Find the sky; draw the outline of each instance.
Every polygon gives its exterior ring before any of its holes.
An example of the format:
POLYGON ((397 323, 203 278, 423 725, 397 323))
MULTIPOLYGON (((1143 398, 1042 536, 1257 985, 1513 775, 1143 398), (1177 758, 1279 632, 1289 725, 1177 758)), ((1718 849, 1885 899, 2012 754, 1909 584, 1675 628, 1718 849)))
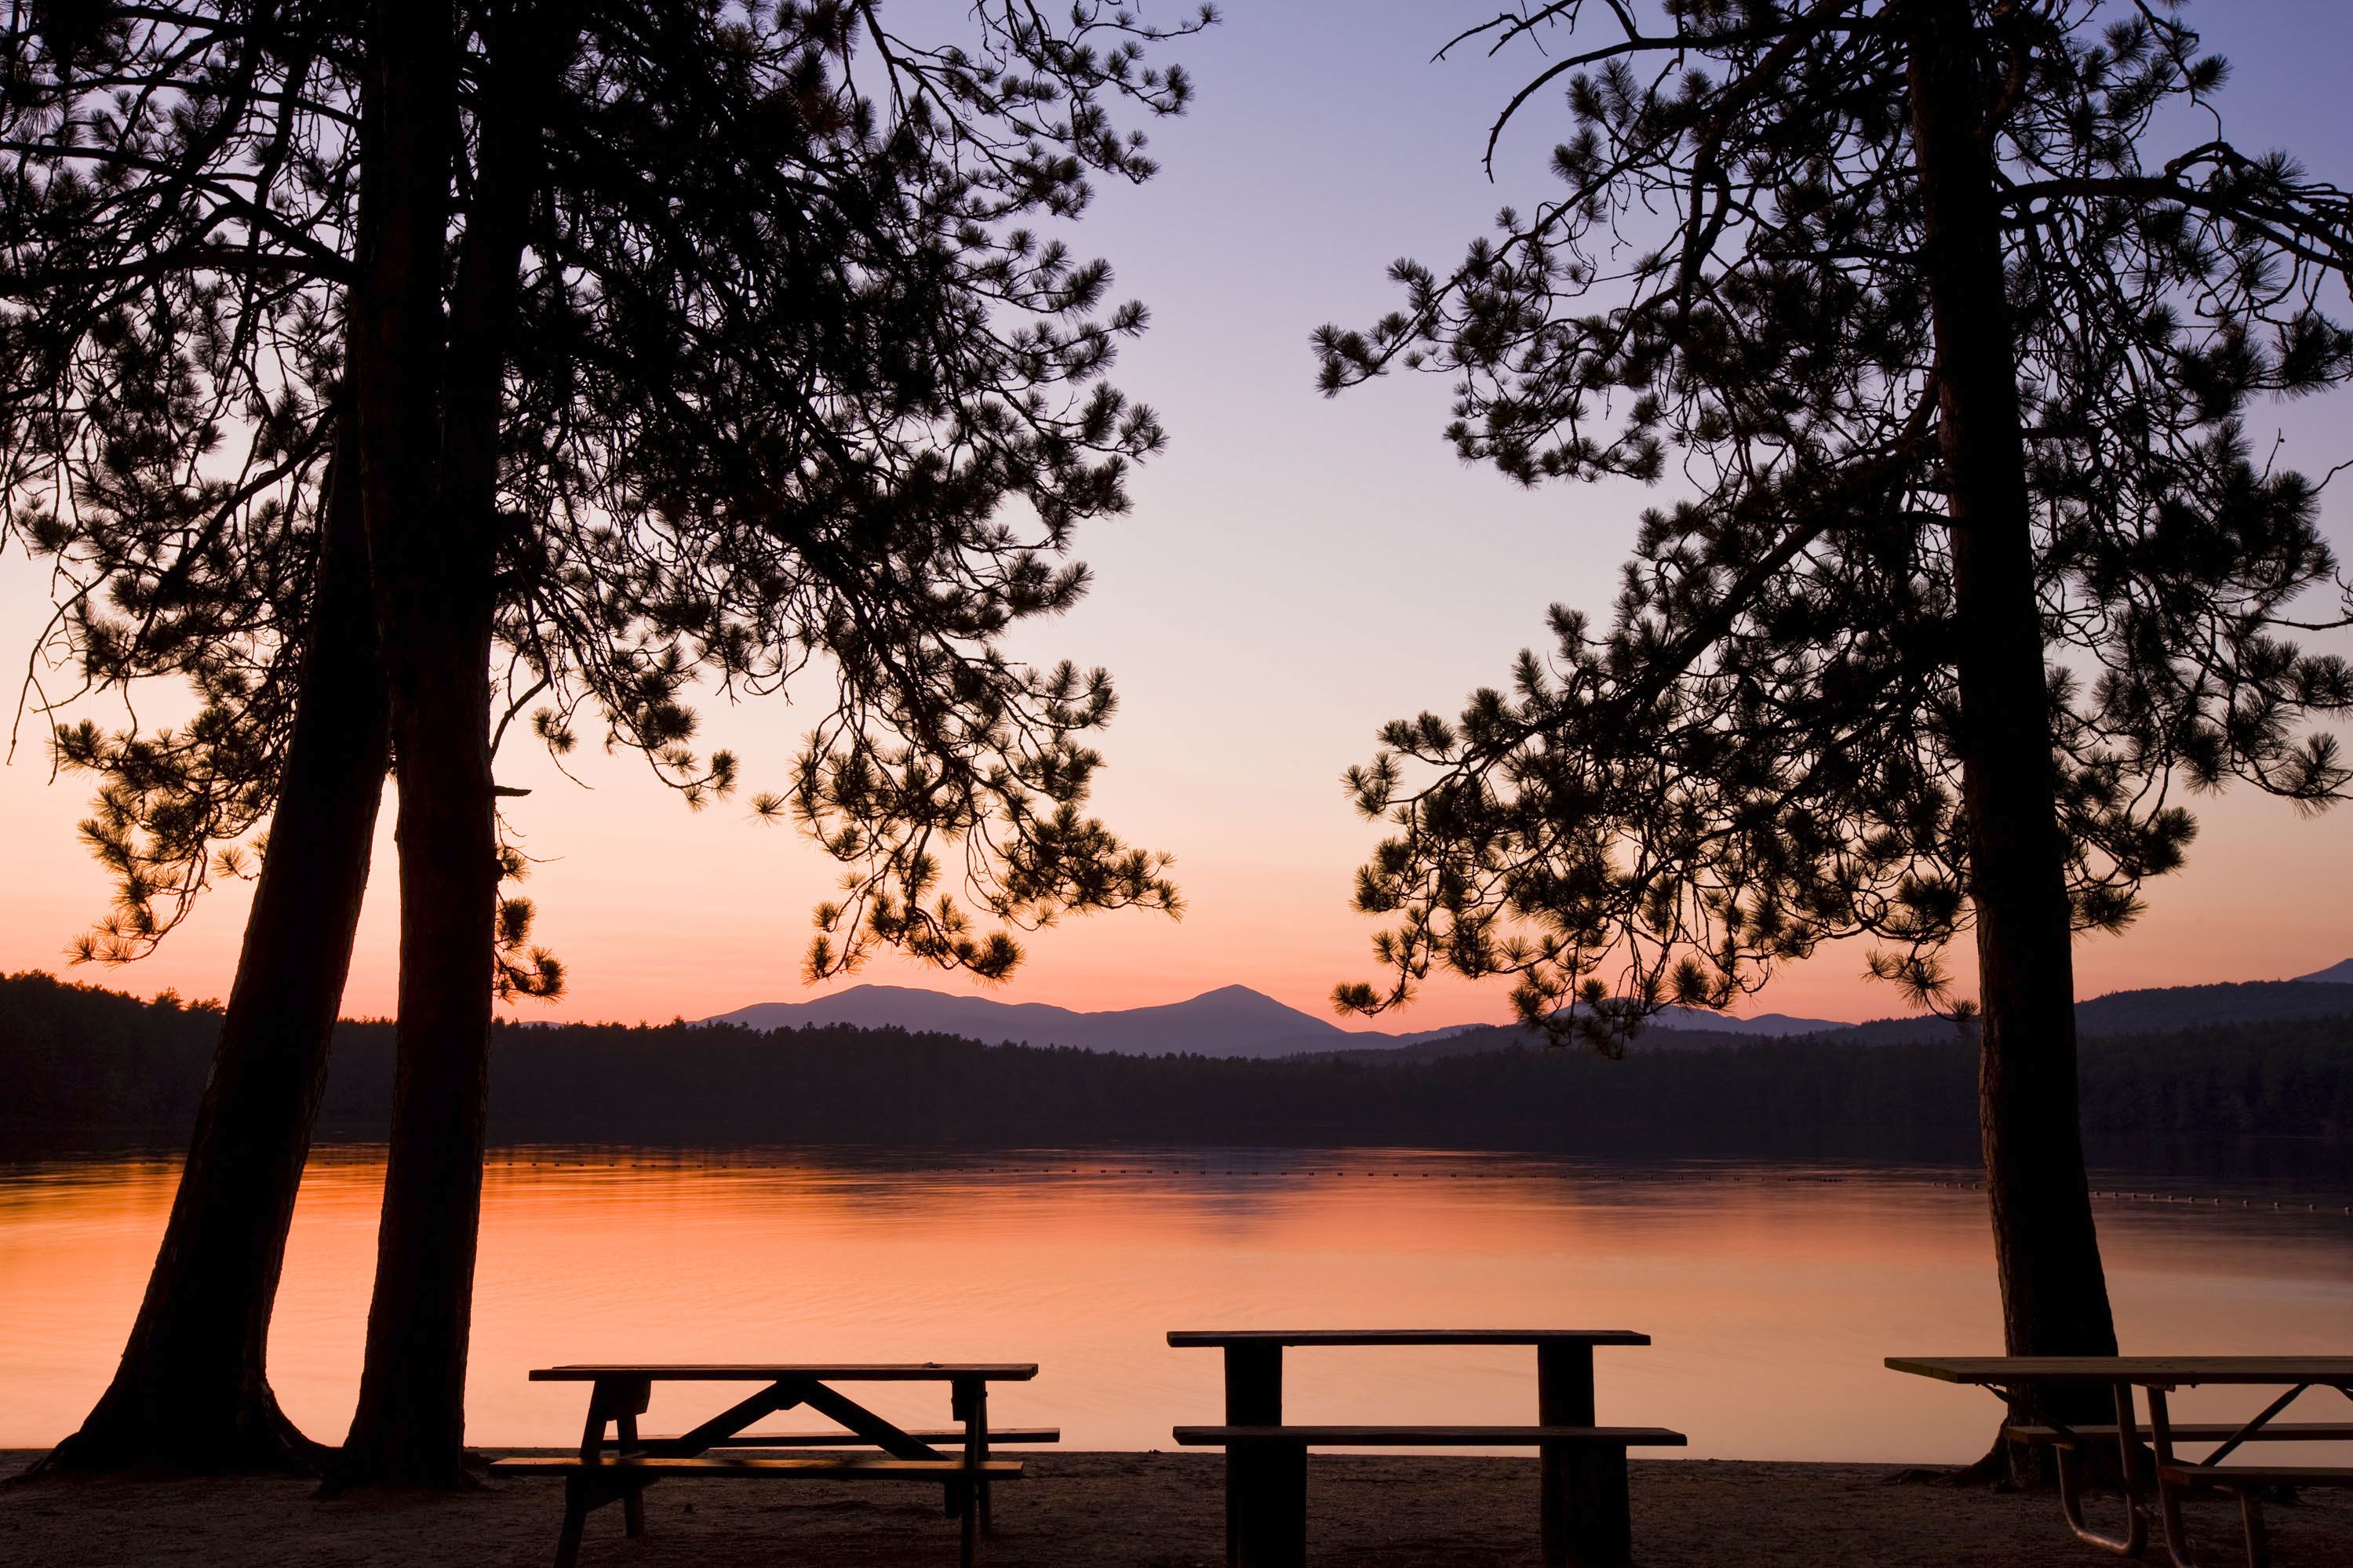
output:
MULTIPOLYGON (((1022 636, 1018 652, 1109 667, 1122 697, 1093 808, 1128 839, 1173 854, 1184 918, 1128 911, 1071 920, 1029 941, 1026 964, 989 995, 1088 1009, 1153 1005, 1240 983, 1319 1015, 1335 981, 1379 978, 1367 948, 1374 924, 1348 909, 1352 874, 1379 834, 1356 817, 1338 783, 1388 719, 1456 709, 1472 688, 1500 681, 1554 601, 1605 615, 1646 493, 1629 484, 1524 489, 1459 461, 1440 436, 1450 398, 1441 377, 1393 378, 1328 401, 1317 393, 1308 334, 1322 322, 1365 326, 1398 302, 1385 269, 1399 255, 1449 264, 1502 206, 1544 194, 1543 162, 1567 117, 1556 98, 1538 98, 1506 138, 1493 184, 1479 167, 1489 121, 1531 60, 1430 59, 1444 37, 1494 11, 1494 0, 1229 0, 1220 26, 1180 49, 1200 89, 1189 115, 1147 128, 1163 173, 1141 189, 1105 188, 1073 239, 1113 262, 1120 293, 1150 307, 1152 330, 1123 350, 1115 381, 1164 416, 1171 445, 1134 478, 1133 512, 1080 536, 1097 586, 1069 616, 1022 636)), ((744 759, 744 795, 693 814, 628 757, 575 753, 570 780, 511 740, 497 766, 533 871, 540 935, 570 971, 561 1003, 518 1005, 520 1016, 658 1021, 813 995, 799 977, 812 907, 833 889, 833 864, 791 828, 754 821, 749 795, 777 785, 813 712, 772 700, 705 710, 704 735, 744 759)), ((2296 975, 2353 954, 2353 807, 2313 818, 2247 791, 2197 804, 2202 828, 2187 869, 2150 886, 2148 912, 2126 933, 2078 944, 2078 992, 2296 975)), ((2353 14, 2340 0, 2204 0, 2191 13, 2237 73, 2222 104, 2240 145, 2290 147, 2319 175, 2353 186, 2341 79, 2353 14)), ((75 841, 86 781, 51 776, 38 725, 25 725, 0 776, 0 970, 63 969, 66 943, 105 908, 107 879, 75 841)), ((141 964, 73 976, 132 991, 224 995, 233 973, 247 889, 225 887, 141 964)), ((1862 978, 1863 950, 1842 944, 1786 972, 1738 1010, 1857 1019, 1899 1012, 1897 998, 1862 978)), ((388 799, 344 1010, 356 1016, 391 1011, 397 942, 388 799)), ((1508 1016, 1503 984, 1432 979, 1412 1009, 1349 1026, 1413 1029, 1508 1016)), ((2279 413, 2289 460, 2316 471, 2345 458, 2352 404, 2341 397, 2279 413)), ((14 550, 0 559, 0 649, 22 658, 47 610, 46 581, 14 550)), ((885 954, 850 981, 966 989, 975 983, 885 954)), ((2353 556, 2353 496, 2330 499, 2327 528, 2340 554, 2353 556)), ((1147 0, 1145 16, 1174 18, 1180 7, 1147 0)))

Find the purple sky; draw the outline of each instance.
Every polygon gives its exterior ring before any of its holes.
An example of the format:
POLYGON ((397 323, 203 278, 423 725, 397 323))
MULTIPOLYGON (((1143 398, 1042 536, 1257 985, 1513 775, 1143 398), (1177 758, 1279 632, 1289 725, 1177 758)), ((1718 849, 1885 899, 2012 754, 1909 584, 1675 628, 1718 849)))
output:
MULTIPOLYGON (((1322 321, 1364 325, 1395 303, 1383 268, 1399 254, 1447 264, 1505 203, 1527 203, 1548 188, 1541 165, 1566 117, 1550 96, 1535 100, 1506 140, 1495 185, 1478 168, 1488 120, 1531 60, 1430 62, 1434 47, 1488 4, 1233 0, 1222 26, 1184 48, 1201 91, 1187 119, 1151 128, 1165 173, 1144 190, 1106 190, 1076 237, 1153 310, 1153 331, 1124 353, 1118 381, 1165 415, 1171 449, 1138 477, 1134 514, 1081 540, 1099 586, 1070 618, 1024 639, 1022 652, 1109 665, 1123 692, 1098 807, 1124 834, 1176 854, 1187 918, 1096 917, 1043 935, 1003 997, 1091 1007, 1158 1003, 1239 981, 1318 1012, 1334 981, 1372 977, 1365 923, 1346 909, 1350 875, 1372 840, 1336 784, 1384 720, 1431 708, 1451 712, 1472 687, 1499 679, 1555 599, 1605 613, 1643 494, 1626 485, 1519 491, 1488 471, 1462 468, 1440 438, 1448 392, 1435 378, 1396 379, 1329 402, 1316 395, 1307 334, 1322 321)), ((755 826, 739 802, 691 816, 627 763, 590 756, 577 766, 586 793, 516 748, 501 775, 536 791, 512 813, 536 856, 542 934, 572 965, 573 991, 558 1016, 667 1019, 796 996, 809 908, 830 889, 831 867, 789 831, 755 826)), ((2310 819, 2243 794, 2204 804, 2190 869, 2151 888, 2152 911, 2135 931, 2080 949, 2083 990, 2296 974, 2353 954, 2353 813, 2310 819)), ((2353 52, 2353 8, 2337 0, 2207 0, 2191 12, 2238 73, 2222 103, 2242 145, 2290 147, 2322 174, 2353 185, 2344 60, 2353 52)), ((105 880, 72 841, 87 791, 70 777, 52 786, 37 742, 2 771, 0 968, 58 967, 65 941, 103 906, 105 880)), ((227 991, 245 904, 229 889, 148 963, 105 983, 214 995, 227 991)), ((1840 948, 1788 974, 1747 1009, 1858 1017, 1895 1011, 1895 998, 1860 981, 1861 951, 1840 948)), ((708 715, 707 732, 744 754, 748 793, 780 780, 806 715, 776 703, 708 715)), ((394 945, 388 832, 348 1003, 354 1012, 389 1009, 394 945)), ((2322 468, 2344 457, 2345 402, 2283 416, 2292 460, 2322 468)), ((1451 984, 1385 1026, 1408 1030, 1505 1013, 1501 989, 1451 984)), ((14 555, 0 563, 0 622, 21 649, 43 601, 33 574, 14 555)), ((956 988, 965 983, 886 958, 862 978, 956 988)), ((2353 553, 2343 500, 2329 508, 2339 552, 2353 553)), ((953 15, 955 0, 909 0, 953 15)))

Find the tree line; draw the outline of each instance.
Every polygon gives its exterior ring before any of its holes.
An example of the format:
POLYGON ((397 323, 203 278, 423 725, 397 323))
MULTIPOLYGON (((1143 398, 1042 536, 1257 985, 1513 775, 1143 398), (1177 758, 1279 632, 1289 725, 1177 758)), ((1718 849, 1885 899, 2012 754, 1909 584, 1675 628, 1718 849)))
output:
MULTIPOLYGON (((1975 1136, 1975 1044, 1962 1038, 1879 1045, 1815 1040, 1744 1040, 1607 1061, 1529 1042, 1456 1056, 1387 1063, 1359 1055, 1260 1061, 1186 1055, 1138 1057, 835 1025, 760 1033, 729 1025, 498 1026, 491 1057, 490 1130, 502 1141, 1042 1145, 1138 1142, 1303 1146, 1355 1143, 1653 1155, 1814 1153, 1962 1159, 1975 1136)), ((2171 1141, 2309 1140, 2353 1150, 2353 1011, 2339 1017, 2221 1026, 2087 1040, 2083 1063, 2085 1133, 2119 1157, 2171 1141)), ((198 1096, 222 1016, 216 1007, 153 1003, 27 973, 0 983, 0 1126, 100 1136, 182 1125, 198 1096)), ((388 1128, 396 1057, 390 1024, 343 1021, 320 1120, 332 1135, 375 1142, 388 1128)))

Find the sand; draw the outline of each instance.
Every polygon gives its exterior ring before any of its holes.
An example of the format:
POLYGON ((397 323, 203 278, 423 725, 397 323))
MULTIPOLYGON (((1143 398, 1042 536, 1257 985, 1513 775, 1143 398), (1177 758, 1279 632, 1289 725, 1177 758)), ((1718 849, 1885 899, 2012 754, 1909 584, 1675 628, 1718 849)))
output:
MULTIPOLYGON (((560 1513, 560 1481, 504 1481, 457 1497, 373 1495, 322 1501, 301 1480, 231 1479, 42 1479, 0 1485, 0 1565, 188 1564, 190 1568, 436 1568, 481 1564, 549 1568, 560 1513)), ((2107 1559, 2067 1537, 2052 1498, 1890 1483, 1886 1466, 1704 1461, 1636 1462, 1631 1485, 1637 1562, 1662 1568, 1834 1568, 1838 1565, 2094 1565, 2107 1559)), ((581 1568, 774 1568, 785 1564, 953 1568, 956 1534, 931 1489, 872 1484, 669 1483, 648 1493, 649 1535, 627 1541, 617 1506, 591 1516, 581 1568)), ((982 1547, 986 1568, 1213 1568, 1222 1560, 1221 1468, 1214 1454, 1072 1454, 1029 1455, 1026 1479, 1000 1489, 996 1533, 982 1547)), ((1311 1459, 1310 1562, 1337 1568, 1484 1568, 1536 1562, 1533 1458, 1318 1456, 1311 1459)), ((2353 1498, 2336 1492, 2271 1510, 2276 1562, 2284 1568, 2353 1562, 2353 1498)), ((2242 1562, 2232 1510, 2210 1503, 2192 1515, 2211 1564, 2242 1562)), ((0 1474, 15 1475, 33 1456, 0 1452, 0 1474)))

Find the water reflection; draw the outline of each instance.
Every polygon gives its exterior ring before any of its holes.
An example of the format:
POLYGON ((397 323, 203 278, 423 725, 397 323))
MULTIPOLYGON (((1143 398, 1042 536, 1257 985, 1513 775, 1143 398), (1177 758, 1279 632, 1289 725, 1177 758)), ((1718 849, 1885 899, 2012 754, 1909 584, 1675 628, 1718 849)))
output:
MULTIPOLYGON (((564 1444, 577 1436, 579 1389, 527 1384, 528 1367, 569 1360, 1037 1359, 1042 1376, 1000 1395, 999 1422, 1060 1425, 1074 1447, 1166 1447, 1172 1423, 1216 1416, 1220 1389, 1215 1353, 1166 1348, 1166 1329, 1249 1326, 1620 1326, 1651 1333, 1655 1346, 1598 1353, 1602 1418, 1685 1429, 1694 1456, 1937 1460, 1981 1452, 1996 1410, 1988 1397, 1884 1373, 1884 1354, 1996 1352, 2000 1342, 1982 1197, 1957 1170, 1695 1163, 1637 1170, 1564 1160, 1400 1151, 1050 1151, 908 1159, 794 1152, 522 1147, 501 1152, 488 1173, 470 1394, 472 1440, 484 1444, 564 1444)), ((173 1159, 133 1154, 23 1160, 0 1171, 0 1446, 43 1446, 72 1426, 103 1385, 138 1300, 177 1175, 173 1159)), ((2224 1205, 2103 1201, 2105 1258, 2126 1348, 2142 1352, 2345 1352, 2353 1312, 2353 1221, 2337 1204, 2273 1210, 2278 1189, 2210 1190, 2224 1205)), ((290 1415, 322 1437, 341 1435, 355 1388, 382 1174, 380 1151, 331 1146, 314 1157, 298 1211, 271 1349, 273 1379, 290 1415)), ((1508 1349, 1294 1352, 1288 1379, 1292 1414, 1319 1420, 1511 1422, 1534 1418, 1533 1354, 1508 1349)), ((927 1423, 944 1418, 919 1389, 882 1407, 927 1423)))

